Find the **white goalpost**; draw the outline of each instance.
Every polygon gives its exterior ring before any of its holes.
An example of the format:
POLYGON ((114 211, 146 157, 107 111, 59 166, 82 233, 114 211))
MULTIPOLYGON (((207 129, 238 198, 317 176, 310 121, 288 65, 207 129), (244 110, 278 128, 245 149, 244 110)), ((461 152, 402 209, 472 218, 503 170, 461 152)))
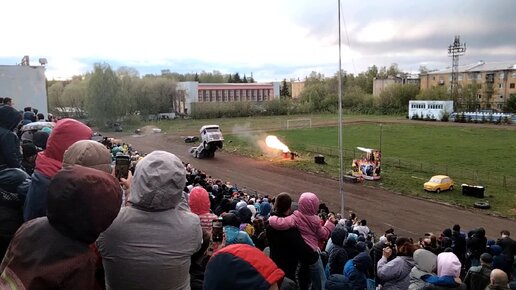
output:
POLYGON ((311 118, 304 118, 302 119, 295 119, 287 120, 286 123, 286 129, 303 128, 312 128, 312 122, 311 118))

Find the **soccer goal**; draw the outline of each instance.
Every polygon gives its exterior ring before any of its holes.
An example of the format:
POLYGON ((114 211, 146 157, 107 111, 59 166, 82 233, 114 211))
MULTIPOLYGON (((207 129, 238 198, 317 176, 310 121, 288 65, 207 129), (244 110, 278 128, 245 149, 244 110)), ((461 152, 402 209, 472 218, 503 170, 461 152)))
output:
POLYGON ((301 128, 312 128, 312 122, 311 118, 306 118, 302 119, 297 119, 287 120, 286 124, 286 128, 288 129, 301 128))

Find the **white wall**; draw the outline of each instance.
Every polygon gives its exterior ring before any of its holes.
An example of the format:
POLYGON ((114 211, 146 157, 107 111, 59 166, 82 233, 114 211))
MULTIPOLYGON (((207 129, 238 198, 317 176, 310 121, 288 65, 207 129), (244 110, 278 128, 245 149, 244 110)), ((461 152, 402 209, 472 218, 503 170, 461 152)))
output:
POLYGON ((39 112, 44 114, 46 118, 48 114, 48 107, 45 72, 45 68, 41 66, 16 66, 0 65, 0 97, 8 97, 12 98, 16 109, 22 111, 24 107, 30 107, 38 109, 39 112))
POLYGON ((185 92, 185 107, 187 110, 188 114, 191 114, 191 103, 196 102, 197 102, 198 98, 198 85, 199 83, 195 81, 190 81, 188 82, 179 82, 177 88, 179 90, 184 90, 185 92))
POLYGON ((420 100, 415 101, 409 101, 409 115, 410 120, 416 114, 424 118, 428 115, 433 117, 440 121, 445 112, 450 114, 454 112, 453 101, 438 101, 420 100), (431 105, 442 105, 442 109, 433 109, 431 105), (422 108, 413 108, 413 105, 418 106, 422 108))

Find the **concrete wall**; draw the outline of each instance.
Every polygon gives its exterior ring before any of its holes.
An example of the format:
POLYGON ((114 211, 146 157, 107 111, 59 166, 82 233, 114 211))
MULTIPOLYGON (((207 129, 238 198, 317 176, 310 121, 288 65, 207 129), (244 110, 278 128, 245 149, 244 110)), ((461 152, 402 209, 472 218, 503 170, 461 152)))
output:
POLYGON ((39 113, 43 113, 47 118, 48 112, 48 105, 45 72, 45 68, 41 66, 18 66, 0 65, 0 97, 12 97, 15 109, 23 111, 23 107, 30 107, 38 109, 39 113))
POLYGON ((197 102, 198 98, 198 85, 199 83, 195 81, 190 81, 188 82, 179 82, 177 86, 178 91, 179 90, 183 90, 185 93, 185 98, 184 109, 186 109, 187 113, 190 114, 191 112, 191 103, 196 102, 197 102))

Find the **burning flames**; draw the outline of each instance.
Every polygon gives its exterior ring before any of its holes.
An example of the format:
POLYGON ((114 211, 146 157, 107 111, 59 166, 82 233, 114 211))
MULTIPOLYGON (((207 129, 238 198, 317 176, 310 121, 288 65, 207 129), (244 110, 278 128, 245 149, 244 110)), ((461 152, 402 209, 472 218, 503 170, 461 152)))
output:
POLYGON ((266 145, 271 148, 275 149, 282 150, 283 153, 287 153, 290 152, 289 148, 276 137, 277 136, 272 135, 268 135, 265 140, 266 145))

